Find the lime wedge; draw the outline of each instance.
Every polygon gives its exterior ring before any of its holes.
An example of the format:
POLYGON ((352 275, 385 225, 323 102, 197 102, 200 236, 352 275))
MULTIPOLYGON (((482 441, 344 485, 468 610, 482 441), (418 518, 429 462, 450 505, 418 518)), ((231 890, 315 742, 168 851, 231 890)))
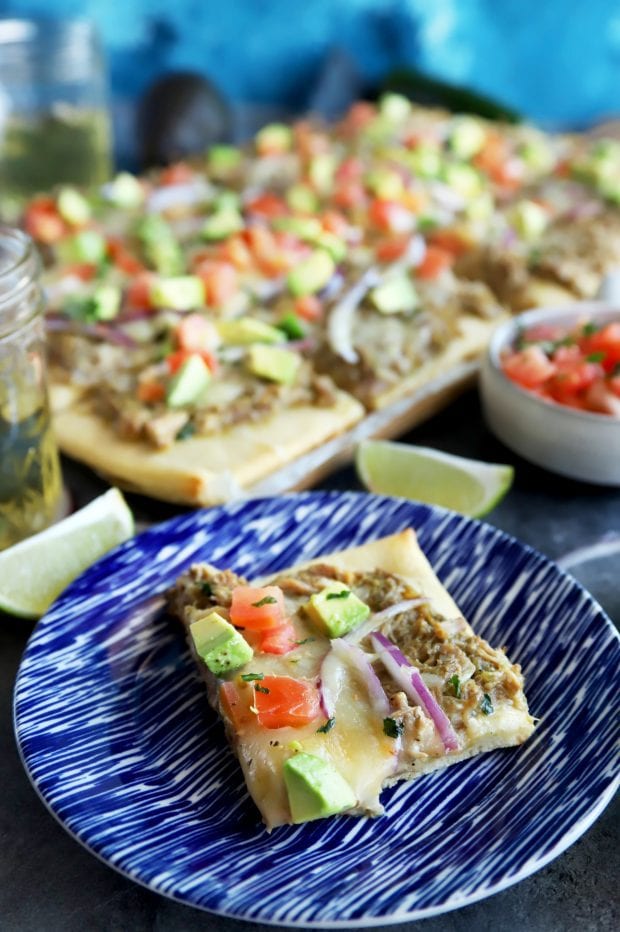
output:
POLYGON ((380 440, 368 440, 359 444, 356 456, 357 473, 363 484, 373 493, 404 497, 430 504, 440 505, 472 517, 479 517, 488 513, 504 496, 512 484, 514 471, 510 465, 490 464, 449 454, 430 448, 380 440))
POLYGON ((42 615, 62 590, 84 570, 111 549, 133 535, 134 523, 132 514, 118 489, 111 489, 77 512, 62 521, 0 553, 0 609, 11 614, 31 618, 42 615))

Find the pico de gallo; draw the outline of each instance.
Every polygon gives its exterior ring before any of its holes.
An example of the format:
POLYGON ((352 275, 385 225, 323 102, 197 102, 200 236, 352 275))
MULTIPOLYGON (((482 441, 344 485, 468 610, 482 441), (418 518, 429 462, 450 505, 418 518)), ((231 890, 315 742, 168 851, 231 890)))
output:
POLYGON ((620 418, 620 312, 618 320, 599 322, 592 319, 581 320, 574 325, 539 324, 520 331, 513 347, 502 354, 501 365, 504 373, 513 383, 546 400, 580 410, 620 418))

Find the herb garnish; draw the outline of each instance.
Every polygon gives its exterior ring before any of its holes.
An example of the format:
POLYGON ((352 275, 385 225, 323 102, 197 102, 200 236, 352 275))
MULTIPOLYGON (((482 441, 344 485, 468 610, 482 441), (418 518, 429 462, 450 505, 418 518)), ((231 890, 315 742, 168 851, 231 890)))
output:
POLYGON ((255 691, 258 692, 265 694, 269 694, 270 692, 269 688, 264 687, 257 684, 255 684, 254 687, 255 691))
POLYGON ((176 435, 175 439, 181 441, 187 439, 195 435, 196 431, 196 427, 191 420, 185 423, 179 430, 176 435))
POLYGON ((258 681, 264 679, 264 673, 248 673, 241 675, 241 679, 246 682, 258 681))
POLYGON ((303 639, 304 640, 294 641, 295 645, 300 646, 305 644, 311 642, 315 641, 317 639, 314 637, 310 636, 303 639))
POLYGON ((261 607, 268 604, 277 604, 277 599, 272 596, 265 596, 260 600, 255 603, 251 603, 253 607, 261 607))
POLYGON ((211 584, 207 581, 203 581, 200 585, 201 592, 207 595, 211 595, 212 593, 212 588, 211 584))
POLYGON ((596 351, 589 354, 585 357, 586 361, 591 362, 598 363, 596 362, 601 362, 605 359, 606 353, 603 351, 596 351))
POLYGON ((480 709, 484 715, 488 715, 493 713, 494 709, 492 701, 490 696, 488 693, 484 693, 483 699, 480 705, 480 709))
POLYGON ((335 723, 335 717, 330 717, 325 723, 325 724, 317 729, 317 733, 327 733, 334 727, 335 723))
POLYGON ((331 592, 326 595, 326 600, 338 599, 347 598, 351 594, 350 590, 345 589, 339 592, 331 592))
POLYGON ((454 694, 457 699, 461 698, 461 685, 459 677, 455 673, 449 680, 449 682, 452 686, 454 690, 454 694))
POLYGON ((391 738, 396 739, 402 735, 404 730, 404 724, 402 720, 398 720, 388 717, 383 719, 383 728, 385 735, 391 738))
POLYGON ((592 335, 598 331, 598 325, 591 321, 584 324, 582 329, 582 333, 584 336, 588 336, 592 335))

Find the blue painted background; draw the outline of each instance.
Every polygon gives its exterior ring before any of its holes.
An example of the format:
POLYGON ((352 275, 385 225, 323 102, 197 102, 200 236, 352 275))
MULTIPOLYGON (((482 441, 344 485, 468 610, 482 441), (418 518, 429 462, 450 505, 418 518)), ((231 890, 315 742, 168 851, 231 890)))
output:
POLYGON ((409 62, 434 75, 490 93, 529 116, 548 124, 580 126, 620 111, 620 0, 398 0, 0 0, 0 12, 3 16, 37 14, 74 16, 87 14, 99 24, 109 59, 115 101, 133 100, 156 76, 170 69, 194 69, 211 77, 232 101, 275 103, 291 108, 302 107, 328 51, 336 45, 353 54, 363 79, 373 82, 398 63, 409 62))

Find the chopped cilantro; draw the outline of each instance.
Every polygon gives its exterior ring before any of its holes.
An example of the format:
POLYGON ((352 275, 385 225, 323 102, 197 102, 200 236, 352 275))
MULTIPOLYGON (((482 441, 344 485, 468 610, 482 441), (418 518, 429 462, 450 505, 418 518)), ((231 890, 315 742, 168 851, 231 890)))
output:
POLYGON ((255 684, 254 688, 256 692, 259 692, 265 694, 269 694, 270 691, 269 688, 264 687, 257 684, 255 684))
POLYGON ((330 717, 325 723, 325 724, 317 729, 317 733, 327 733, 334 727, 335 723, 335 717, 330 717))
POLYGON ((606 353, 603 351, 595 351, 585 356, 586 362, 595 362, 593 363, 601 362, 605 359, 606 353))
POLYGON ((345 589, 339 592, 328 593, 325 600, 340 599, 349 597, 351 593, 350 590, 345 589))
POLYGON ((264 679, 264 673, 249 673, 247 674, 242 674, 241 679, 246 682, 250 682, 264 679))
POLYGON ((390 717, 388 717, 383 719, 383 729, 386 736, 396 739, 402 735, 404 730, 404 723, 400 720, 396 720, 390 717))
POLYGON ((484 693, 483 699, 480 705, 480 709, 484 715, 488 715, 493 713, 494 709, 492 701, 490 696, 488 693, 484 693))
POLYGON ((193 436, 196 432, 196 428, 192 421, 188 420, 179 430, 176 435, 176 439, 181 441, 189 438, 193 436))
POLYGON ((207 595, 211 595, 212 593, 212 588, 211 584, 207 581, 203 581, 200 585, 201 592, 207 595))
POLYGON ((598 325, 591 321, 584 324, 582 329, 582 333, 584 336, 588 336, 592 335, 598 331, 598 325))
POLYGON ((317 638, 311 636, 295 642, 296 645, 299 646, 303 645, 307 643, 315 641, 316 639, 317 638))
POLYGON ((611 373, 612 377, 616 377, 616 376, 620 375, 620 362, 617 362, 614 366, 611 373))
POLYGON ((449 680, 449 682, 452 686, 454 690, 454 694, 457 699, 461 697, 461 685, 459 677, 455 673, 449 680))
POLYGON ((261 607, 268 604, 277 604, 277 599, 272 596, 265 596, 260 600, 255 603, 251 603, 253 607, 261 607))

